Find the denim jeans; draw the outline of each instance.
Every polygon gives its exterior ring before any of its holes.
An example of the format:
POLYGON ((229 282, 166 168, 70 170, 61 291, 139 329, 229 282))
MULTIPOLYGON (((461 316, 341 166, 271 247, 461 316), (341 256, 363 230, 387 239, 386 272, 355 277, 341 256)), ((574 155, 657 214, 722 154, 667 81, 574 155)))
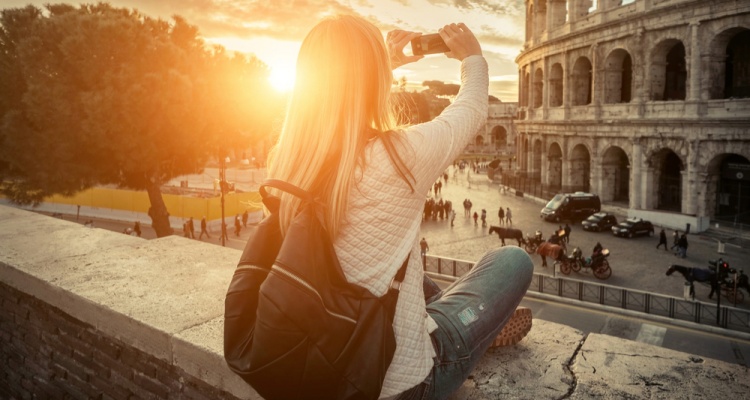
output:
POLYGON ((425 381, 399 395, 398 400, 425 399, 445 399, 462 385, 495 338, 506 324, 523 297, 531 281, 533 270, 533 264, 528 254, 517 246, 507 246, 487 252, 471 270, 443 291, 425 275, 424 286, 427 312, 436 322, 438 327, 431 335, 436 354, 435 365, 425 381))

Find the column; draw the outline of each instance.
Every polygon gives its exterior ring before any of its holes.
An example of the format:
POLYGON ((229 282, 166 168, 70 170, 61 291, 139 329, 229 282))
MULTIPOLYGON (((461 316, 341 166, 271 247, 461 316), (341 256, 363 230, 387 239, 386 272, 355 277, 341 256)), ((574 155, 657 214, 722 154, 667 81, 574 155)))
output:
POLYGON ((705 186, 698 186, 697 172, 698 166, 698 154, 700 143, 698 140, 688 142, 687 166, 685 170, 682 174, 682 213, 690 215, 697 215, 697 198, 701 193, 705 191, 705 186))
POLYGON ((642 146, 639 140, 637 139, 633 141, 632 153, 631 176, 629 191, 630 192, 629 199, 629 207, 632 209, 642 209, 642 189, 641 182, 642 150, 642 146))
POLYGON ((700 78, 701 74, 700 67, 700 47, 698 29, 700 22, 694 21, 690 23, 691 36, 690 47, 689 72, 688 70, 689 78, 689 82, 690 86, 687 99, 689 101, 696 101, 700 100, 700 78))
POLYGON ((568 52, 566 50, 563 55, 563 75, 562 79, 563 89, 563 106, 564 114, 563 116, 564 120, 569 120, 570 116, 570 102, 571 104, 570 96, 571 88, 570 69, 568 52))

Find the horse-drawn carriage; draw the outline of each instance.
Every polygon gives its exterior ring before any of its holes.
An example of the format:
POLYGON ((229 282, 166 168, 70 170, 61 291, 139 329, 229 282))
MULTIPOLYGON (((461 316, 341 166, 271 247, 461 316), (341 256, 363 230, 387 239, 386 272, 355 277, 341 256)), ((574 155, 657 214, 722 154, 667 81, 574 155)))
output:
POLYGON ((710 263, 715 268, 697 268, 678 265, 671 265, 665 274, 669 276, 676 272, 680 273, 690 285, 690 295, 694 300, 695 296, 694 282, 704 283, 710 286, 709 299, 713 298, 714 293, 719 292, 729 301, 735 304, 739 304, 744 302, 745 295, 740 289, 744 289, 750 293, 750 282, 747 275, 744 272, 729 268, 727 263, 723 262, 724 266, 727 270, 725 276, 719 279, 716 270, 723 266, 716 265, 723 261, 718 260, 710 263))

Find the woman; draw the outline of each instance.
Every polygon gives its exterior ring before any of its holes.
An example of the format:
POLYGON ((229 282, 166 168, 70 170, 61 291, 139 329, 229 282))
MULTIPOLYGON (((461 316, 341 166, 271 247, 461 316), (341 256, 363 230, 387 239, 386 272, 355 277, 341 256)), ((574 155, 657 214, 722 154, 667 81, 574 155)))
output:
MULTIPOLYGON (((321 217, 334 242, 336 252, 347 279, 381 297, 407 255, 409 263, 399 297, 393 327, 398 346, 382 387, 381 398, 444 398, 458 388, 514 311, 530 283, 533 266, 527 254, 518 248, 499 249, 485 255, 471 272, 443 292, 423 274, 418 236, 425 195, 485 122, 487 116, 488 72, 478 41, 464 24, 450 24, 441 29, 439 33, 451 50, 447 55, 461 61, 462 85, 454 103, 433 121, 403 129, 398 127, 389 101, 394 68, 419 60, 423 56, 406 56, 403 51, 406 44, 421 34, 397 30, 387 33, 387 47, 380 31, 364 19, 352 16, 337 16, 325 19, 316 25, 304 40, 298 56, 296 81, 281 134, 269 160, 268 177, 287 181, 313 193, 326 208, 321 217)), ((301 202, 292 196, 279 193, 281 197, 280 220, 284 233, 301 202)))

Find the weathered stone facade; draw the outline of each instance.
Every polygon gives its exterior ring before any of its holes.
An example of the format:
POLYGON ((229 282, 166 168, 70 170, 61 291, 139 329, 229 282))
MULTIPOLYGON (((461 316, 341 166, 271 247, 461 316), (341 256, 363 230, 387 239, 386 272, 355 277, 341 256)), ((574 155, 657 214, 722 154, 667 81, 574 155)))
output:
POLYGON ((654 0, 601 0, 597 2, 554 0, 527 0, 526 43, 516 60, 519 67, 519 117, 515 122, 517 130, 518 172, 560 191, 586 190, 598 193, 603 201, 623 205, 633 215, 645 215, 664 226, 683 227, 685 222, 692 222, 694 229, 705 230, 712 218, 750 222, 750 1, 654 0))

